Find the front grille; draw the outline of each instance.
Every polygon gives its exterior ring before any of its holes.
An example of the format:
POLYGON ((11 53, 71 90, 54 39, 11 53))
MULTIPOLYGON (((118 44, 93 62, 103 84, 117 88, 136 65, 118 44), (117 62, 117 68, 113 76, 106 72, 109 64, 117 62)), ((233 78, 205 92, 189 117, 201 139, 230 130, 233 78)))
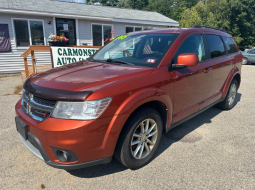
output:
POLYGON ((23 92, 22 103, 22 110, 29 116, 36 120, 41 121, 42 121, 49 117, 51 114, 57 101, 53 100, 44 99, 34 95, 26 91, 23 92))
POLYGON ((56 103, 57 102, 53 100, 49 100, 42 98, 40 98, 36 96, 34 96, 33 100, 38 103, 40 104, 49 106, 54 107, 56 103))

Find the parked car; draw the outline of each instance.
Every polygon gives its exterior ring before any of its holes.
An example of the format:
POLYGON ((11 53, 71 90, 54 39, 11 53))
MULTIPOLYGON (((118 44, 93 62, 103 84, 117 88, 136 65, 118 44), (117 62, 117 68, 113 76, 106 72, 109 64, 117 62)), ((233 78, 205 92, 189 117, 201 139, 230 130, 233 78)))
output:
POLYGON ((243 53, 242 51, 243 58, 242 63, 243 65, 247 65, 250 64, 255 63, 255 49, 253 48, 254 49, 249 49, 244 51, 243 53))
POLYGON ((28 78, 24 84, 23 97, 16 105, 16 124, 19 136, 28 149, 51 166, 64 169, 74 169, 107 163, 111 161, 113 155, 125 166, 131 169, 136 169, 145 165, 151 160, 158 148, 162 135, 168 131, 216 104, 224 110, 231 110, 236 103, 237 93, 241 79, 242 55, 232 37, 228 33, 213 29, 199 28, 183 29, 147 30, 128 34, 115 39, 96 53, 88 60, 66 65, 28 78))
POLYGON ((255 48, 255 47, 251 47, 253 48, 245 49, 244 51, 250 50, 255 48))

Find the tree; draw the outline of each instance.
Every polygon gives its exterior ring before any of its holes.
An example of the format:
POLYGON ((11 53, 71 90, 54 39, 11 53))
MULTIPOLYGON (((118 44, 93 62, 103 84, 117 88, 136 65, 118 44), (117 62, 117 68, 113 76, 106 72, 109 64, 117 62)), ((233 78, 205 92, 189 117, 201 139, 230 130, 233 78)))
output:
POLYGON ((230 0, 231 6, 231 11, 229 29, 228 27, 229 32, 233 35, 235 39, 239 44, 240 48, 244 49, 247 48, 254 47, 255 45, 255 25, 254 27, 255 19, 255 4, 254 0, 244 0, 240 1, 236 0, 232 0, 231 2, 230 0))
POLYGON ((189 27, 195 24, 204 25, 226 29, 228 33, 230 33, 233 37, 241 49, 249 48, 250 47, 254 47, 255 43, 255 27, 253 23, 255 22, 255 5, 254 0, 244 0, 240 1, 236 0, 205 0, 200 2, 199 2, 193 7, 185 10, 182 14, 180 22, 180 27, 189 27))
POLYGON ((217 27, 217 23, 215 18, 212 12, 208 11, 208 7, 202 2, 198 2, 195 6, 189 9, 187 9, 183 12, 181 17, 180 24, 181 27, 188 28, 195 24, 198 25, 202 25, 206 26, 217 27))
POLYGON ((212 27, 216 27, 227 30, 227 32, 231 34, 237 43, 238 43, 239 47, 243 49, 255 46, 255 0, 187 0, 87 0, 87 4, 99 3, 106 6, 116 6, 122 8, 138 9, 141 10, 155 11, 164 15, 170 18, 180 22, 180 27, 191 27, 193 24, 210 26, 212 27))
POLYGON ((148 5, 149 4, 149 0, 121 0, 118 2, 118 6, 124 8, 138 9, 141 10, 145 9, 148 5))
POLYGON ((123 8, 132 8, 132 4, 131 0, 121 0, 119 1, 117 6, 123 8))
POLYGON ((86 4, 94 4, 99 3, 100 5, 107 6, 117 6, 118 2, 118 0, 86 0, 86 4))

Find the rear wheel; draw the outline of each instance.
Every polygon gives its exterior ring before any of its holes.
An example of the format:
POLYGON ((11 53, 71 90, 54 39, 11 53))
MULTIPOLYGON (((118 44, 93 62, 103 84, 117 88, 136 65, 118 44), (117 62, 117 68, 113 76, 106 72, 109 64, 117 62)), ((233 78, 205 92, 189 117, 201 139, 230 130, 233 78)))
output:
POLYGON ((247 58, 243 58, 242 61, 242 65, 248 65, 249 63, 248 59, 247 58))
POLYGON ((238 83, 237 80, 233 79, 231 83, 227 94, 225 100, 223 102, 219 103, 219 107, 225 110, 229 110, 233 108, 236 102, 237 92, 238 87, 238 83))
POLYGON ((133 114, 129 119, 125 125, 122 131, 117 144, 115 152, 115 156, 118 161, 127 167, 131 169, 137 169, 147 164, 151 160, 157 149, 162 135, 162 121, 159 113, 155 110, 149 107, 144 107, 133 114))

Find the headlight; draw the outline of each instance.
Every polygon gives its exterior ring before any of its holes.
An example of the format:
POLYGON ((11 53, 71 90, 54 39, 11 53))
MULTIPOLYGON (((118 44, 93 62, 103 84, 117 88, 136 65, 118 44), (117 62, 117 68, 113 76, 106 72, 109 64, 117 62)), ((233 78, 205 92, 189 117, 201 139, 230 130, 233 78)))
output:
POLYGON ((109 105, 111 101, 110 97, 106 98, 92 101, 76 102, 61 102, 63 101, 58 102, 53 112, 52 117, 57 118, 67 119, 80 120, 90 120, 97 119, 109 105))

